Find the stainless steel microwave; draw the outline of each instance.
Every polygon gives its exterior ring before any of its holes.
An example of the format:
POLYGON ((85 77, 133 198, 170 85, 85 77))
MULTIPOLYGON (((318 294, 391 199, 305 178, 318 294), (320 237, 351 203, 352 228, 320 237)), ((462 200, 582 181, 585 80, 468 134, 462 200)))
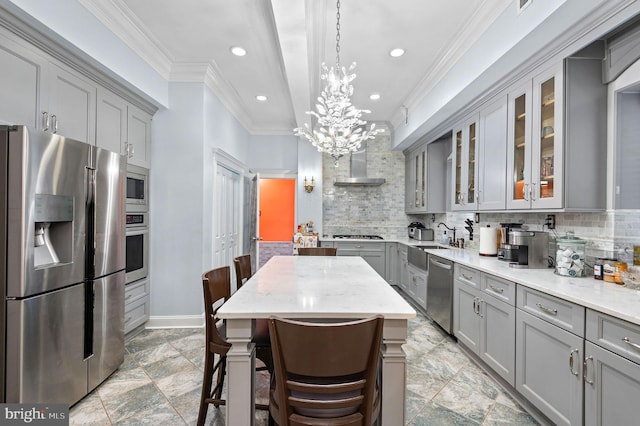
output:
POLYGON ((147 212, 149 205, 149 197, 148 193, 149 185, 149 173, 148 169, 129 164, 127 166, 126 189, 126 212, 147 212))

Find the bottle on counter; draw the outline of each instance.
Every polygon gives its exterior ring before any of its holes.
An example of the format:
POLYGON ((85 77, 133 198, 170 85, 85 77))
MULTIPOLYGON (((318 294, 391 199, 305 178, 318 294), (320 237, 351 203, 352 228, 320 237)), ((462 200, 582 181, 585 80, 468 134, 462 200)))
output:
POLYGON ((616 262, 614 266, 614 282, 617 284, 624 284, 624 283, 621 272, 625 272, 628 270, 626 262, 616 262))

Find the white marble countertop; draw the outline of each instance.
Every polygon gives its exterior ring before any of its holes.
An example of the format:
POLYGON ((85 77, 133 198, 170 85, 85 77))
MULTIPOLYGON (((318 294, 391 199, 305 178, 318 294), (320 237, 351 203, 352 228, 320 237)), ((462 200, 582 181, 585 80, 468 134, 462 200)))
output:
POLYGON ((555 274, 553 269, 515 269, 508 266, 509 262, 501 261, 494 257, 480 256, 476 250, 450 248, 446 250, 424 250, 428 253, 439 256, 463 265, 471 267, 525 286, 610 315, 640 325, 640 291, 631 289, 612 283, 596 280, 590 276, 580 278, 560 276, 555 274))
POLYGON ((340 256, 275 256, 254 274, 218 311, 219 316, 226 319, 241 318, 267 318, 272 315, 290 318, 363 318, 381 313, 386 319, 408 319, 417 316, 415 311, 362 257, 340 256))

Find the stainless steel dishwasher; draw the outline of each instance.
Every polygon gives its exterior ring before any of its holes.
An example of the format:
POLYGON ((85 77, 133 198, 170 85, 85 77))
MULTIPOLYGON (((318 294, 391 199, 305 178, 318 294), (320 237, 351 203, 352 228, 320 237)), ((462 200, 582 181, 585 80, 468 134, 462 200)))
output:
POLYGON ((427 315, 434 321, 450 334, 452 333, 452 315, 453 293, 453 262, 437 256, 429 254, 428 259, 428 268, 429 272, 427 284, 427 315))

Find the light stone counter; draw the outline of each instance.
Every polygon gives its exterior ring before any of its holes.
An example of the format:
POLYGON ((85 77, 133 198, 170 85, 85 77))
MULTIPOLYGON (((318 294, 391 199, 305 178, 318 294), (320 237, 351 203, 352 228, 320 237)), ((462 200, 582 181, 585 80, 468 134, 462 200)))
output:
POLYGON ((508 266, 508 262, 501 261, 494 257, 480 256, 477 251, 452 248, 445 250, 426 250, 427 253, 439 256, 452 261, 505 279, 516 283, 563 299, 600 312, 640 325, 640 291, 631 289, 612 283, 596 280, 589 276, 579 278, 560 276, 555 274, 552 269, 515 269, 508 266))

